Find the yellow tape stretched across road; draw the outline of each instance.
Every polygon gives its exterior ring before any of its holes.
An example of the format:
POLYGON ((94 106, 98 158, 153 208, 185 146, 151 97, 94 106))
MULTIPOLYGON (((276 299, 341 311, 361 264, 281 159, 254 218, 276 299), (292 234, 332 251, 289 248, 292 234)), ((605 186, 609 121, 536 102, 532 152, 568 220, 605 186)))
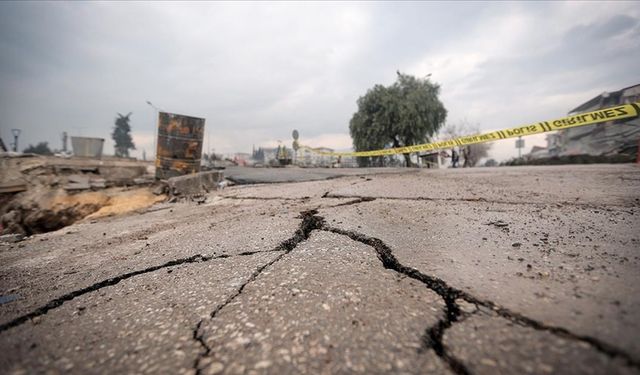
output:
POLYGON ((325 152, 305 146, 300 146, 321 155, 336 156, 351 156, 366 157, 399 154, 452 148, 456 146, 462 146, 536 134, 575 127, 619 120, 629 120, 640 116, 640 102, 629 104, 621 105, 590 112, 570 116, 551 121, 546 121, 492 132, 469 136, 465 136, 449 140, 403 147, 367 151, 349 152, 325 152))

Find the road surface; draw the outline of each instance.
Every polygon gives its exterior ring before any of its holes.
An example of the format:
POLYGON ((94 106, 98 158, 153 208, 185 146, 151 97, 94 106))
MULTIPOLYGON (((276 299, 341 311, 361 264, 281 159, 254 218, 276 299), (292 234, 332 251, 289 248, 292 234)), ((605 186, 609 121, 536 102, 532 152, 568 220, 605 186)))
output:
POLYGON ((634 165, 582 166, 417 170, 294 183, 235 186, 209 195, 205 203, 160 204, 141 214, 83 222, 15 244, 1 244, 0 367, 6 373, 108 373, 261 374, 334 373, 471 374, 522 373, 639 374, 640 365, 640 168, 634 165))

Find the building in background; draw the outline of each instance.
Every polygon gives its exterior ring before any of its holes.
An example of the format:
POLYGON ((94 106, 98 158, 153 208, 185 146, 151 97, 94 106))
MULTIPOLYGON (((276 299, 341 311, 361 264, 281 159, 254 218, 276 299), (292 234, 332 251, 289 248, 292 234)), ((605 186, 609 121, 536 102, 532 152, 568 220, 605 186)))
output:
MULTIPOLYGON (((618 123, 610 122, 566 129, 547 136, 548 150, 548 156, 595 155, 593 156, 625 154, 634 155, 638 153, 638 142, 640 138, 640 120, 637 118, 632 120, 618 123)), ((578 106, 569 112, 569 116, 587 112, 595 111, 600 109, 629 103, 640 102, 640 83, 614 92, 605 92, 578 106)))
MULTIPOLYGON (((331 167, 335 163, 337 163, 337 157, 333 156, 326 155, 322 155, 308 148, 300 148, 297 152, 296 164, 301 166, 308 167, 331 167)), ((320 152, 334 152, 334 150, 329 148, 323 147, 313 149, 320 152)))

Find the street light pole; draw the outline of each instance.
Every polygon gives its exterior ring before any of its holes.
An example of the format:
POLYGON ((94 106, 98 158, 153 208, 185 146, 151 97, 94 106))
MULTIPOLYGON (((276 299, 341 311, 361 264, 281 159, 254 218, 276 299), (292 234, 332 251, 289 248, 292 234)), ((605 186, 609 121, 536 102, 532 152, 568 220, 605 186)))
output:
POLYGON ((157 140, 157 133, 158 127, 156 122, 159 116, 159 113, 161 110, 148 100, 146 100, 146 103, 154 109, 155 119, 153 125, 154 130, 153 147, 154 157, 157 158, 157 148, 156 144, 157 140))
POLYGON ((12 133, 14 137, 13 147, 13 151, 16 152, 18 152, 18 138, 21 132, 21 129, 12 129, 12 133))

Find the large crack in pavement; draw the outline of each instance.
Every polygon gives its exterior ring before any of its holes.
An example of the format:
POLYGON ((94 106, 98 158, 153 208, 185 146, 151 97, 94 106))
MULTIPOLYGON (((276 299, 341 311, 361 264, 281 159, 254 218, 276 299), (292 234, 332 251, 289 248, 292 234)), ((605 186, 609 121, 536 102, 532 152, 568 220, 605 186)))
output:
MULTIPOLYGON (((461 310, 457 300, 463 300, 469 303, 487 308, 495 312, 499 316, 520 325, 537 330, 547 331, 553 334, 572 340, 584 342, 600 352, 612 357, 618 357, 624 360, 631 367, 640 368, 640 363, 623 350, 589 336, 575 334, 564 328, 548 325, 502 307, 489 300, 482 300, 461 290, 449 286, 445 281, 434 276, 427 275, 413 268, 401 264, 393 254, 391 248, 380 239, 362 234, 354 231, 346 230, 326 225, 325 219, 318 215, 317 209, 303 212, 299 215, 303 220, 293 237, 285 241, 276 248, 284 252, 273 260, 257 269, 239 288, 236 292, 210 314, 210 318, 214 318, 221 310, 239 296, 248 284, 255 280, 265 269, 279 261, 302 242, 309 238, 312 231, 320 230, 346 236, 353 240, 372 247, 376 252, 384 268, 389 269, 421 282, 429 289, 433 291, 441 297, 445 303, 445 311, 444 318, 425 330, 423 337, 423 350, 433 350, 449 367, 456 374, 470 374, 468 367, 452 354, 448 350, 443 341, 444 333, 455 324, 462 322, 465 315, 461 310)), ((194 330, 194 339, 200 343, 204 349, 193 364, 197 374, 201 373, 201 360, 212 352, 206 343, 203 336, 199 331, 204 320, 200 320, 194 330)), ((344 203, 348 205, 372 201, 367 197, 344 203)))
MULTIPOLYGON (((282 259, 286 255, 298 246, 301 242, 306 241, 314 230, 322 229, 325 225, 324 218, 317 215, 318 210, 310 210, 301 212, 299 217, 302 221, 293 236, 283 241, 275 248, 270 251, 279 251, 282 253, 272 260, 257 268, 251 276, 230 296, 221 304, 216 307, 209 315, 209 319, 215 318, 220 311, 242 294, 247 285, 254 281, 263 271, 282 259)), ((203 350, 194 361, 194 368, 197 374, 201 374, 201 362, 204 357, 210 354, 211 349, 206 343, 203 334, 199 332, 201 327, 205 319, 201 319, 196 325, 193 331, 193 339, 202 346, 203 350)))
POLYGON ((393 254, 391 248, 378 238, 372 237, 356 232, 328 226, 323 226, 322 230, 346 236, 353 240, 373 247, 376 251, 380 260, 385 268, 393 270, 423 283, 431 290, 438 294, 444 301, 446 306, 445 317, 433 326, 427 329, 423 338, 425 349, 430 348, 450 366, 451 370, 458 374, 468 374, 469 370, 462 362, 449 353, 442 341, 445 331, 450 328, 456 323, 460 322, 461 310, 456 300, 461 299, 469 303, 491 309, 501 317, 509 320, 516 324, 541 331, 546 331, 564 338, 586 343, 598 351, 608 356, 621 358, 629 366, 640 370, 640 362, 621 349, 590 336, 576 334, 565 328, 548 325, 498 305, 492 301, 480 299, 461 290, 451 287, 444 281, 434 276, 427 275, 413 268, 401 264, 393 254))
POLYGON ((431 290, 438 294, 445 301, 445 314, 444 318, 439 320, 434 326, 428 328, 423 338, 423 345, 427 348, 433 349, 436 354, 445 361, 452 371, 458 374, 469 374, 469 371, 463 363, 448 352, 442 342, 442 340, 445 330, 451 327, 453 323, 457 321, 461 313, 460 309, 455 300, 463 293, 450 287, 443 281, 437 278, 425 275, 414 269, 403 265, 399 262, 392 253, 391 249, 381 239, 366 236, 362 234, 333 227, 325 226, 322 230, 341 235, 346 236, 353 240, 364 244, 373 247, 377 254, 385 269, 389 269, 419 281, 426 285, 431 290))
POLYGON ((233 255, 224 254, 215 256, 198 254, 189 257, 172 260, 162 264, 123 274, 97 282, 91 285, 81 289, 75 290, 49 301, 44 305, 36 309, 31 312, 18 317, 6 323, 0 325, 0 333, 23 324, 30 320, 40 316, 46 315, 50 311, 59 308, 65 303, 73 300, 83 295, 97 291, 106 287, 114 286, 122 281, 138 276, 167 268, 185 264, 206 262, 219 259, 230 258, 240 256, 245 256, 274 251, 278 251, 274 249, 265 251, 248 251, 233 255))
MULTIPOLYGON (((304 241, 308 239, 314 230, 321 230, 349 237, 350 239, 372 247, 375 251, 384 268, 392 270, 422 283, 441 297, 445 303, 445 315, 436 324, 426 329, 423 338, 423 350, 433 350, 456 374, 470 374, 468 367, 449 352, 443 341, 444 333, 455 324, 461 322, 464 316, 457 301, 461 299, 469 303, 493 310, 496 314, 517 324, 537 330, 547 331, 561 337, 586 343, 598 351, 612 357, 622 358, 629 366, 640 369, 640 362, 621 349, 592 337, 576 334, 564 328, 548 325, 502 307, 489 300, 483 300, 450 286, 444 281, 434 276, 427 275, 413 268, 401 264, 393 254, 392 249, 380 239, 353 231, 328 226, 323 217, 318 215, 317 209, 300 212, 301 223, 293 236, 285 240, 272 250, 249 251, 233 255, 208 256, 199 254, 184 258, 172 260, 162 264, 127 273, 101 281, 84 288, 76 290, 52 300, 33 311, 0 326, 0 333, 23 324, 31 319, 43 315, 80 296, 117 284, 122 281, 141 275, 170 267, 238 256, 247 256, 259 253, 272 252, 282 252, 277 257, 257 268, 249 278, 230 296, 209 314, 209 318, 215 318, 220 311, 242 294, 246 286, 258 278, 263 271, 282 259, 304 241)), ((195 373, 200 373, 201 361, 212 351, 205 342, 203 335, 200 330, 205 319, 201 319, 193 330, 193 339, 199 343, 203 349, 194 362, 195 373)), ((353 197, 357 199, 341 205, 351 205, 371 201, 371 197, 353 197)))

